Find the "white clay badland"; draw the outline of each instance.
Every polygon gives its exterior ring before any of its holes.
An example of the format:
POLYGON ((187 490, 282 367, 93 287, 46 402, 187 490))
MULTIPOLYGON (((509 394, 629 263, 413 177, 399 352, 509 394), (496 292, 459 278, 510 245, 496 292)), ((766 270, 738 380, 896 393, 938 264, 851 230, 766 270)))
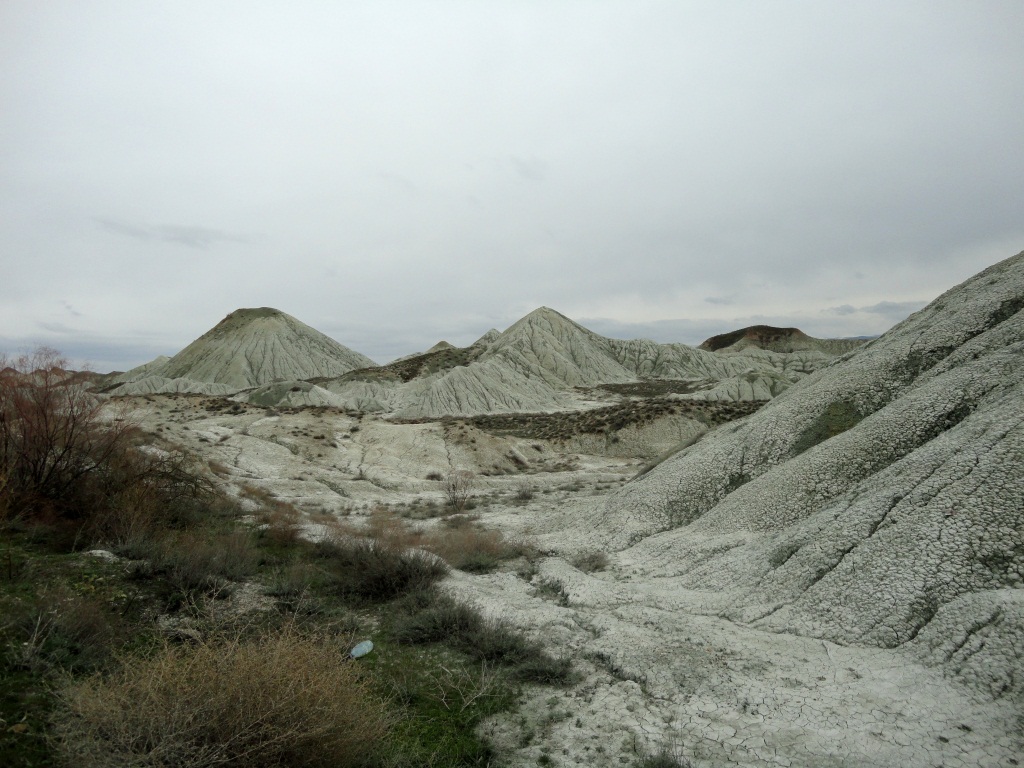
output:
MULTIPOLYGON (((188 388, 192 380, 162 361, 122 377, 122 390, 147 428, 185 443, 224 466, 226 484, 261 486, 309 511, 358 517, 377 504, 397 506, 443 498, 439 482, 426 476, 455 466, 478 473, 481 523, 532 539, 547 555, 526 579, 511 569, 481 577, 453 572, 447 588, 535 632, 554 652, 572 656, 581 682, 565 690, 536 689, 516 715, 487 723, 486 732, 512 765, 629 765, 641 753, 671 747, 698 766, 902 767, 1009 766, 1024 761, 1024 276, 1024 253, 996 265, 947 293, 879 339, 842 357, 816 350, 785 354, 753 349, 718 354, 676 345, 606 340, 543 308, 501 334, 487 334, 471 363, 405 381, 344 380, 363 361, 310 353, 275 365, 287 385, 225 377, 217 384, 242 402, 347 406, 371 404, 376 412, 358 414, 331 408, 279 413, 248 405, 208 412, 199 399, 145 392, 188 388), (562 440, 494 435, 462 420, 395 423, 390 417, 595 406, 615 400, 571 387, 633 381, 646 376, 701 382, 685 400, 776 396, 755 414, 715 429, 682 413, 623 428, 616 442, 584 435, 562 440), (609 567, 587 574, 570 565, 575 555, 592 549, 609 553, 609 567), (681 441, 692 443, 633 481, 646 460, 681 441), (534 495, 528 503, 513 498, 525 485, 534 495)), ((240 378, 261 367, 251 350, 245 366, 229 356, 240 378)))

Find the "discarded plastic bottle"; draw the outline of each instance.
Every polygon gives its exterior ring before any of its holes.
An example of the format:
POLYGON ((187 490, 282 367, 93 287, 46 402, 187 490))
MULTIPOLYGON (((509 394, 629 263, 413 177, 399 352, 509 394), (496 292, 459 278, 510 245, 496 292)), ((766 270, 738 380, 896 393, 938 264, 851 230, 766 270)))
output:
POLYGON ((353 659, 357 659, 370 653, 374 648, 372 641, 368 640, 361 642, 351 649, 350 655, 353 659))

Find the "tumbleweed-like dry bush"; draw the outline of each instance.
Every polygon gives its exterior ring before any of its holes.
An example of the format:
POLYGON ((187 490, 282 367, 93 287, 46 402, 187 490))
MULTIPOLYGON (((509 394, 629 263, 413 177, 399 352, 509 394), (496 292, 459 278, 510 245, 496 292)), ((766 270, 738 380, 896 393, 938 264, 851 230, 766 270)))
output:
POLYGON ((364 528, 342 527, 335 531, 341 538, 366 536, 388 548, 395 550, 417 549, 432 552, 457 569, 474 572, 487 572, 497 567, 501 561, 528 554, 528 548, 520 541, 506 539, 500 531, 483 529, 476 524, 475 518, 464 515, 454 515, 446 518, 443 527, 424 530, 415 528, 386 508, 378 507, 373 512, 364 528))
POLYGON ((382 742, 390 725, 385 703, 373 695, 337 641, 322 635, 308 635, 288 626, 278 632, 252 640, 229 638, 188 646, 165 646, 146 658, 127 658, 119 672, 111 676, 97 675, 65 687, 61 693, 62 706, 55 725, 60 754, 67 765, 85 768, 144 766, 183 768, 294 766, 337 768, 361 765, 382 742))

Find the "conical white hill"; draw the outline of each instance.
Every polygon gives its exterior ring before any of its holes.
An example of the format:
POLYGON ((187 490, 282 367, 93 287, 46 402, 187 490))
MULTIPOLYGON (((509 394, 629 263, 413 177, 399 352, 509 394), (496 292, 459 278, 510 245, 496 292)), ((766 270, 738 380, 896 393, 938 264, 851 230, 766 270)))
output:
POLYGON ((501 338, 501 332, 493 328, 489 330, 472 344, 471 347, 486 347, 501 338))
POLYGON ((609 340, 587 329, 554 310, 542 306, 510 326, 490 348, 483 359, 500 358, 513 370, 542 380, 559 388, 631 381, 635 379, 635 375, 619 363, 610 352, 609 340))
MULTIPOLYGON (((234 391, 260 386, 274 382, 338 376, 354 369, 376 365, 371 359, 344 346, 286 313, 270 308, 235 310, 213 328, 163 364, 146 371, 146 375, 224 385, 234 391)), ((130 383, 121 388, 128 390, 130 383)))
POLYGON ((599 527, 604 545, 623 550, 619 561, 693 597, 706 611, 773 631, 815 636, 838 643, 908 647, 988 697, 1024 702, 1024 356, 1024 252, 989 269, 948 292, 869 345, 799 382, 747 419, 713 432, 612 496, 599 527))

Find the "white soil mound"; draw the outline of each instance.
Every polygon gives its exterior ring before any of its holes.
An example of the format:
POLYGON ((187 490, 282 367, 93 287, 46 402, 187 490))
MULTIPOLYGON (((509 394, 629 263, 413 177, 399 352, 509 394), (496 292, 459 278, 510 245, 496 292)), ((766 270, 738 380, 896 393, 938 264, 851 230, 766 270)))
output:
POLYGON ((124 384, 112 394, 139 394, 156 391, 201 391, 201 388, 186 389, 180 383, 165 389, 151 390, 156 377, 173 381, 182 380, 223 386, 229 393, 277 382, 338 376, 354 369, 377 365, 367 357, 344 346, 286 313, 271 308, 237 309, 210 330, 173 357, 161 363, 155 362, 137 369, 143 376, 124 376, 124 384), (147 384, 141 383, 140 378, 152 379, 147 384))
POLYGON ((1024 699, 1024 522, 1024 262, 1024 252, 990 268, 948 292, 871 344, 795 385, 747 419, 719 429, 622 489, 609 500, 600 527, 605 545, 621 550, 620 563, 690 594, 702 611, 761 629, 816 637, 842 644, 916 648, 925 660, 939 664, 987 697, 1024 699))

